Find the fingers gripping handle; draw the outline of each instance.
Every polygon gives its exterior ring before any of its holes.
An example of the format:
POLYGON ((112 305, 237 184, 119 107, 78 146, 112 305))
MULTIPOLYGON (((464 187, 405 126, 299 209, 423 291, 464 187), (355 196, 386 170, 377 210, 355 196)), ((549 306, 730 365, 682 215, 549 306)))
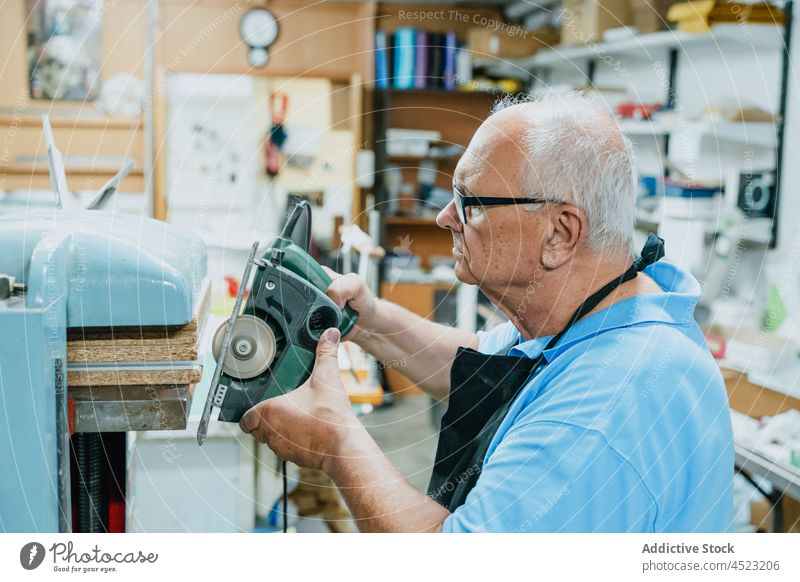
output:
MULTIPOLYGON (((342 318, 338 328, 341 333, 341 337, 346 336, 352 329, 356 323, 358 318, 358 313, 346 304, 343 310, 342 308, 342 318)), ((321 283, 318 287, 324 291, 326 291, 333 281, 329 275, 320 267, 319 269, 320 273, 321 283)))
MULTIPOLYGON (((265 255, 266 259, 275 248, 283 252, 281 264, 295 274, 305 279, 325 294, 333 280, 325 271, 321 265, 299 246, 288 239, 279 236, 265 255)), ((358 318, 358 313, 346 305, 342 312, 342 317, 338 328, 343 336, 350 332, 358 318)))

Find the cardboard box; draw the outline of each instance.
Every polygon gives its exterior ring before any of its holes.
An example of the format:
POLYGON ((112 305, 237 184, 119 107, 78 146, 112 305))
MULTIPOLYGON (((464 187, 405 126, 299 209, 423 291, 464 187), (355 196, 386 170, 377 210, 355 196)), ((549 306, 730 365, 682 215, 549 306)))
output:
POLYGON ((467 45, 474 58, 484 58, 488 55, 503 58, 513 58, 533 55, 540 49, 550 48, 560 43, 560 32, 555 30, 526 31, 520 27, 513 26, 505 30, 499 30, 495 31, 488 28, 478 27, 469 29, 467 35, 467 45))
POLYGON ((763 499, 753 500, 749 503, 751 516, 750 523, 754 527, 756 532, 771 533, 774 518, 771 504, 767 500, 763 499))
POLYGON ((783 530, 788 533, 800 533, 800 501, 792 498, 787 495, 782 499, 783 511, 783 530))
POLYGON ((754 418, 760 418, 764 416, 773 416, 791 409, 800 409, 800 400, 751 383, 747 378, 746 374, 730 369, 722 368, 722 372, 728 394, 729 404, 732 409, 754 418))
POLYGON ((675 0, 631 0, 631 11, 632 23, 636 29, 638 34, 646 34, 663 30, 668 29, 667 13, 670 6, 675 3, 675 0))
POLYGON ((708 32, 713 25, 719 23, 759 23, 784 24, 784 14, 782 9, 764 2, 749 4, 716 0, 696 0, 696 1, 673 4, 668 11, 668 19, 677 23, 678 28, 685 32, 708 32))
POLYGON ((623 27, 631 24, 629 0, 563 0, 562 32, 562 45, 578 45, 602 41, 604 32, 609 29, 623 27))
MULTIPOLYGON (((757 532, 773 533, 774 516, 771 504, 767 501, 762 499, 760 500, 754 500, 750 502, 751 523, 757 532)), ((782 519, 783 525, 781 533, 800 533, 800 502, 785 494, 782 500, 782 519)))

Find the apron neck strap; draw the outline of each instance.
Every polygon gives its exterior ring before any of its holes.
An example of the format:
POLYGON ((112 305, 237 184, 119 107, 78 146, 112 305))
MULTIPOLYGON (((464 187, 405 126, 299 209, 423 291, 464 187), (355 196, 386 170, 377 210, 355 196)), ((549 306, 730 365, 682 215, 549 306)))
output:
POLYGON ((543 351, 553 348, 572 325, 594 309, 604 299, 618 287, 636 277, 638 273, 664 256, 664 240, 654 234, 650 233, 640 255, 624 273, 611 281, 590 296, 573 314, 564 328, 551 339, 543 351))

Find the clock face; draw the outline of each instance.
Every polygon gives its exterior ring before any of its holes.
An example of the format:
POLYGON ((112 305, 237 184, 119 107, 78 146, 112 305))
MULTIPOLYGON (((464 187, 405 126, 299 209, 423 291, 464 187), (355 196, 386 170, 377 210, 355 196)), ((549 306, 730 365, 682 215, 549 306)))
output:
POLYGON ((240 34, 242 38, 250 47, 264 49, 271 45, 276 40, 278 33, 278 23, 274 16, 268 11, 262 8, 254 8, 244 14, 240 22, 240 34))

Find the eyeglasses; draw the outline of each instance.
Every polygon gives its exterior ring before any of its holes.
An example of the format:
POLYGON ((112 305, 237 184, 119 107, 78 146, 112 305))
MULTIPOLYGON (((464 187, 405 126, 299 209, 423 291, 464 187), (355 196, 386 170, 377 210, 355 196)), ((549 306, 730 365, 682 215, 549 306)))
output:
POLYGON ((485 207, 509 205, 538 204, 549 202, 548 200, 537 198, 492 197, 474 196, 465 196, 461 194, 455 186, 453 186, 453 198, 455 207, 462 224, 466 225, 468 221, 466 209, 471 206, 478 206, 485 207))

